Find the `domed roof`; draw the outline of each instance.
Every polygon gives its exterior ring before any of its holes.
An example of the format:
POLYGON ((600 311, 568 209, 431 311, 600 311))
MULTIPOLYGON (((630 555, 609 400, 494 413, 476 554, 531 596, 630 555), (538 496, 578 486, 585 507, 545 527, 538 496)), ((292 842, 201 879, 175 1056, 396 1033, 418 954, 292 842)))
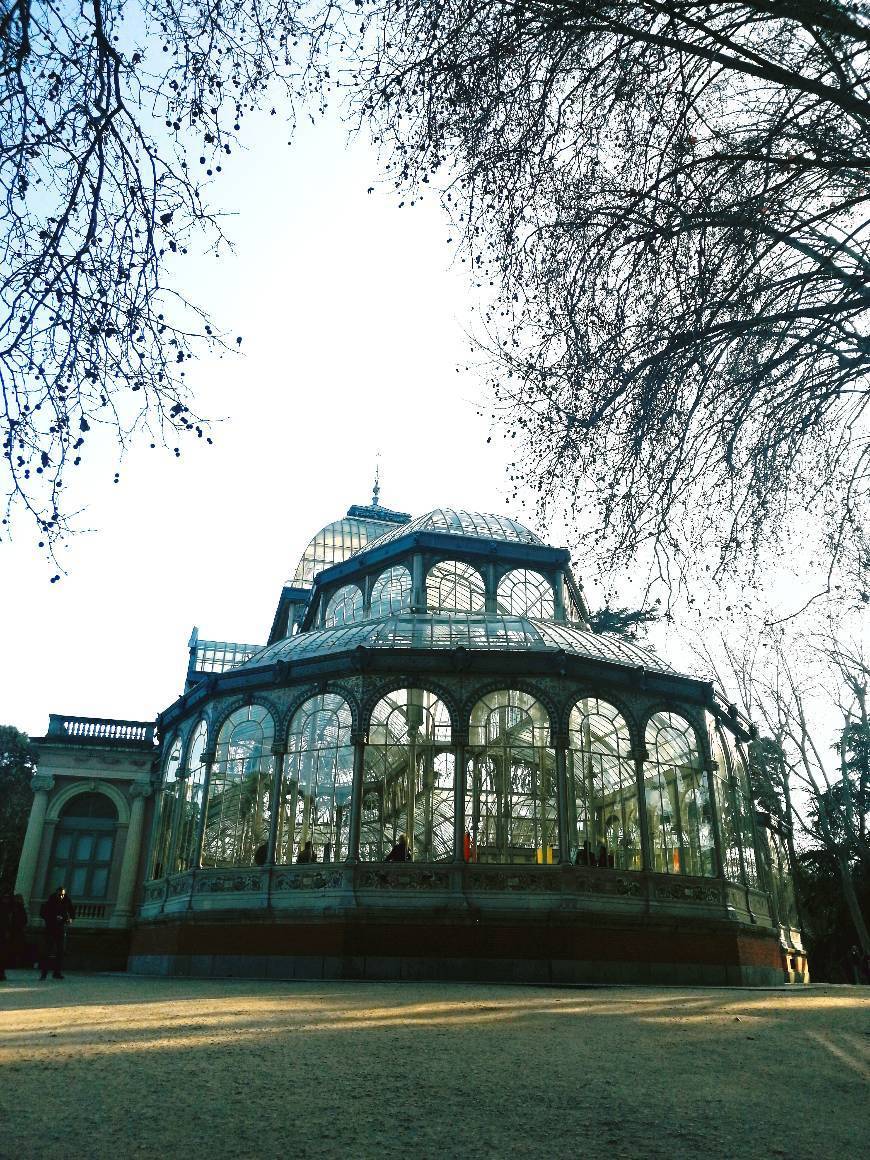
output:
POLYGON ((401 526, 392 528, 375 541, 370 541, 360 551, 381 546, 401 537, 423 531, 478 538, 506 541, 523 544, 544 545, 544 541, 534 533, 510 517, 445 508, 439 508, 420 516, 401 526))
POLYGON ((360 552, 390 529, 407 525, 410 519, 410 515, 374 505, 363 507, 356 505, 350 508, 344 518, 332 522, 324 527, 312 538, 300 559, 290 584, 300 587, 310 587, 319 572, 360 552))
POLYGON ((452 649, 460 647, 470 650, 507 651, 562 651, 591 659, 671 673, 677 672, 649 649, 614 634, 597 634, 557 622, 506 616, 487 616, 464 613, 446 614, 419 614, 401 613, 381 619, 365 621, 339 627, 306 631, 274 643, 246 661, 239 669, 251 669, 281 661, 292 662, 318 656, 346 652, 361 647, 376 649, 452 649))

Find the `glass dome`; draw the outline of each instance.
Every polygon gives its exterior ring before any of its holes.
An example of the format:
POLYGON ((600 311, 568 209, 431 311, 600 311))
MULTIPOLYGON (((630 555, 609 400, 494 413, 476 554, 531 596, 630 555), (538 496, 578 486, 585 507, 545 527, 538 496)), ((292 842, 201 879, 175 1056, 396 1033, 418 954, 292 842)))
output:
POLYGON ((396 519, 384 508, 384 518, 380 518, 377 509, 369 508, 365 516, 352 514, 326 525, 311 540, 299 561, 290 584, 299 587, 310 587, 316 575, 324 569, 341 562, 366 548, 372 541, 382 537, 391 528, 402 531, 403 527, 396 528, 396 519))
POLYGON ((544 540, 512 518, 492 514, 478 513, 439 507, 399 527, 392 528, 373 543, 367 543, 365 547, 379 547, 403 536, 419 532, 428 532, 504 541, 523 544, 544 545, 544 540))

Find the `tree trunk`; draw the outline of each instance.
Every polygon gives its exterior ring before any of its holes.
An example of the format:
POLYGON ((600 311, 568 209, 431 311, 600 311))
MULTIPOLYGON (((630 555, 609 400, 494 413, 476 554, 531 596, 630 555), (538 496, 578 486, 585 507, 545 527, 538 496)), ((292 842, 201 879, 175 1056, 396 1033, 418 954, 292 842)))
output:
POLYGON ((850 868, 846 857, 840 854, 837 858, 837 862, 843 890, 843 894, 849 910, 863 955, 870 954, 870 936, 856 894, 850 868))

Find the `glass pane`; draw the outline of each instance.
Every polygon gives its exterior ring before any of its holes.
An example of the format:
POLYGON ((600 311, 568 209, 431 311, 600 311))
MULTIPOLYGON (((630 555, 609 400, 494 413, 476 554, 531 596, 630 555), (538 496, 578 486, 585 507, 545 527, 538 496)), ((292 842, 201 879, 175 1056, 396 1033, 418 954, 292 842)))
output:
POLYGON ((325 694, 307 700, 296 712, 291 723, 279 809, 276 863, 321 861, 335 863, 347 857, 353 772, 353 748, 350 741, 352 717, 346 701, 335 694, 325 694))
POLYGON ((569 834, 576 837, 576 847, 572 852, 574 863, 580 865, 640 870, 642 865, 640 825, 634 764, 629 756, 631 745, 627 725, 613 706, 590 697, 579 702, 572 709, 569 731, 570 744, 567 756, 569 834))
POLYGON ((271 797, 274 762, 271 752, 273 733, 271 716, 263 706, 254 704, 240 709, 231 715, 221 728, 209 792, 201 863, 205 866, 227 866, 260 864, 265 857, 271 820, 271 797))
POLYGON ((91 878, 90 897, 95 899, 105 897, 108 879, 108 868, 104 867, 98 867, 93 870, 91 878))
POLYGON ((57 839, 56 848, 56 858, 59 860, 66 860, 70 854, 72 839, 72 835, 68 833, 60 833, 57 839))
POLYGON ((537 863, 549 864, 559 860, 557 812, 557 795, 554 752, 549 746, 549 721, 544 708, 528 694, 514 690, 501 690, 485 697, 473 708, 471 719, 469 757, 466 772, 466 843, 473 859, 485 862, 526 864, 537 863))
POLYGON ((84 896, 85 887, 87 875, 87 867, 77 867, 70 876, 67 889, 73 899, 84 896))
POLYGON ((400 689, 383 698, 373 709, 365 753, 364 785, 360 856, 364 860, 379 861, 405 853, 415 861, 451 860, 453 849, 454 783, 454 755, 442 747, 450 743, 449 715, 443 703, 433 694, 423 689, 400 689), (399 843, 403 834, 407 842, 399 843))
POLYGON ((92 856, 94 844, 94 834, 84 834, 79 836, 76 843, 75 858, 78 861, 88 861, 92 856))
POLYGON ((95 861, 109 861, 111 857, 113 842, 113 837, 109 835, 97 835, 96 848, 94 856, 95 861))

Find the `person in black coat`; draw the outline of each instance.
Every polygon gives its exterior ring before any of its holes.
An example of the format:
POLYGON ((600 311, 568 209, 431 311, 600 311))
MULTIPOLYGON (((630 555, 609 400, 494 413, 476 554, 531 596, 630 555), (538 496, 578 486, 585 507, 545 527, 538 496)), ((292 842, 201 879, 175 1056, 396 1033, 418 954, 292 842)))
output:
POLYGON ((406 835, 401 832, 397 842, 384 860, 390 862, 403 862, 410 861, 411 857, 409 849, 406 835))
POLYGON ((64 887, 60 886, 46 899, 39 912, 45 924, 45 944, 41 967, 41 981, 47 977, 49 966, 52 967, 53 979, 64 979, 62 971, 65 946, 66 928, 75 918, 74 907, 64 887))

